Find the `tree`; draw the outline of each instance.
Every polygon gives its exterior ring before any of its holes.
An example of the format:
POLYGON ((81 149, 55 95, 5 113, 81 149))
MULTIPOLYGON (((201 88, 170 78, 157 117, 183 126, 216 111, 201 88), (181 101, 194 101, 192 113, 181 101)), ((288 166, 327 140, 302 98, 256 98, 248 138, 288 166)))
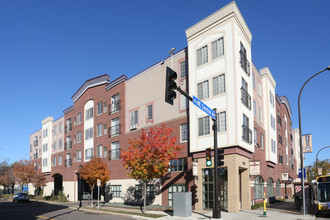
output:
POLYGON ((126 151, 122 151, 121 155, 125 168, 131 171, 128 175, 139 181, 143 182, 143 201, 144 205, 143 212, 146 213, 146 189, 147 185, 152 179, 157 178, 162 178, 167 174, 170 167, 170 160, 171 160, 177 157, 177 153, 182 149, 180 147, 175 145, 176 137, 170 137, 172 130, 171 128, 167 128, 164 123, 160 127, 150 128, 148 132, 142 129, 142 133, 139 137, 132 140, 128 140, 130 146, 126 151))
MULTIPOLYGON (((35 171, 33 176, 31 180, 32 180, 32 183, 34 187, 38 189, 43 187, 46 186, 46 179, 42 172, 39 170, 37 171, 35 171)), ((39 193, 37 190, 36 195, 36 201, 38 201, 38 193, 39 193)))
POLYGON ((94 189, 97 184, 97 180, 100 180, 101 184, 100 187, 102 187, 109 179, 110 181, 110 172, 108 169, 106 164, 99 158, 93 158, 93 159, 82 166, 79 172, 80 177, 86 181, 86 182, 90 187, 92 194, 92 199, 91 203, 93 208, 93 193, 94 189))
POLYGON ((15 177, 13 173, 13 167, 9 165, 7 161, 3 161, 1 162, 0 163, 0 185, 4 186, 6 188, 11 186, 13 187, 15 183, 15 177))
POLYGON ((19 189, 22 190, 23 188, 23 184, 28 184, 32 179, 34 175, 35 171, 32 163, 26 160, 20 160, 19 162, 15 162, 13 165, 13 169, 14 175, 17 181, 21 188, 19 189))
POLYGON ((316 165, 316 161, 311 165, 309 171, 311 172, 310 175, 309 180, 314 179, 318 176, 317 173, 317 168, 322 168, 322 175, 324 175, 330 172, 330 159, 326 159, 322 161, 318 160, 317 164, 316 165))

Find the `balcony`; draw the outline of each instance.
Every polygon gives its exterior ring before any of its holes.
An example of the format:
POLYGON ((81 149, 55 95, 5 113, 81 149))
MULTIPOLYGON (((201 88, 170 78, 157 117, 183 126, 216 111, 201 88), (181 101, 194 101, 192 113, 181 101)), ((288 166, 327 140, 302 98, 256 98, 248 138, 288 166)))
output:
POLYGON ((113 160, 120 159, 120 150, 118 147, 117 149, 109 150, 108 160, 109 158, 109 160, 113 160))
POLYGON ((120 110, 120 108, 121 100, 117 100, 119 101, 116 101, 110 104, 109 107, 110 111, 109 109, 109 114, 111 114, 120 110))
POLYGON ((120 133, 120 124, 113 126, 109 128, 109 133, 108 131, 109 137, 113 137, 113 136, 121 134, 120 133))
POLYGON ((65 130, 67 134, 69 132, 72 131, 72 123, 68 124, 65 126, 65 130))
POLYGON ((241 50, 240 52, 240 63, 242 68, 246 73, 249 77, 250 75, 250 64, 246 57, 246 56, 241 50))
POLYGON ((66 159, 65 162, 65 167, 71 167, 72 165, 72 159, 66 159))
POLYGON ((251 129, 248 129, 250 128, 244 125, 242 125, 242 139, 247 142, 251 144, 252 142, 252 133, 251 129))
POLYGON ((71 149, 72 147, 72 141, 69 141, 65 143, 65 150, 71 149))
POLYGON ((251 97, 246 90, 242 87, 241 88, 241 100, 244 105, 249 109, 251 109, 251 97))
POLYGON ((34 142, 34 146, 37 146, 38 144, 38 140, 35 140, 34 142))
POLYGON ((38 153, 34 153, 36 154, 33 154, 33 159, 37 159, 38 157, 38 153))

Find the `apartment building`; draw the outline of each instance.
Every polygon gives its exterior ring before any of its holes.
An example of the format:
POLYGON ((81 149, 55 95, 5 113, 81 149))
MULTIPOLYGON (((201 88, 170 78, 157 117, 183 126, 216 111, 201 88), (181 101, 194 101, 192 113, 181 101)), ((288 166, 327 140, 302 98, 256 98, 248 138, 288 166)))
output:
POLYGON ((77 201, 80 192, 90 191, 87 184, 79 178, 79 166, 88 161, 93 157, 99 157, 106 162, 111 173, 111 178, 102 191, 102 199, 111 202, 138 202, 141 198, 141 186, 139 182, 129 177, 120 157, 120 152, 128 148, 128 139, 133 139, 139 136, 142 130, 165 123, 167 127, 173 128, 172 135, 178 138, 176 143, 183 148, 177 158, 171 161, 172 166, 166 178, 155 180, 154 184, 147 187, 150 203, 168 206, 173 206, 173 193, 189 191, 193 193, 193 205, 196 210, 213 209, 213 174, 206 175, 205 148, 214 149, 212 119, 197 107, 189 104, 187 99, 178 92, 173 105, 167 104, 164 99, 166 67, 170 67, 178 73, 177 85, 192 96, 194 95, 212 108, 216 108, 217 116, 217 129, 218 147, 224 149, 224 172, 220 177, 220 189, 221 207, 229 212, 237 212, 241 209, 250 209, 252 204, 261 201, 264 192, 270 197, 283 197, 292 195, 292 179, 296 178, 297 153, 291 119, 292 114, 288 98, 276 95, 276 82, 268 67, 259 70, 252 64, 251 45, 252 35, 234 1, 186 30, 188 46, 130 78, 124 75, 112 81, 109 75, 103 75, 85 81, 72 97, 73 105, 63 111, 64 116, 54 122, 51 116, 42 121, 42 128, 30 136, 30 156, 37 169, 41 169, 47 178, 48 184, 43 191, 49 195, 63 191, 70 201, 77 201), (192 168, 193 162, 197 168, 197 175, 193 176, 192 168), (33 144, 38 140, 35 150, 33 144), (32 156, 36 153, 40 154, 36 157, 32 156))

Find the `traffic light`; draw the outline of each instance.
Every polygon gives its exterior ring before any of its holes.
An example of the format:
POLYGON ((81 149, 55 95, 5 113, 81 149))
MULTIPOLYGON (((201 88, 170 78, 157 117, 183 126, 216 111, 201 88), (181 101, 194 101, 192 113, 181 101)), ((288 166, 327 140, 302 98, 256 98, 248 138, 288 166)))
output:
POLYGON ((176 97, 176 92, 174 91, 177 87, 176 82, 175 84, 175 79, 177 79, 177 73, 173 70, 171 68, 167 67, 166 72, 166 77, 165 94, 165 101, 170 104, 173 105, 173 101, 176 97))
POLYGON ((206 166, 208 167, 212 166, 212 159, 211 152, 211 148, 207 148, 206 151, 206 166))
POLYGON ((224 160, 223 162, 224 156, 224 149, 222 148, 218 148, 217 151, 218 151, 217 154, 217 159, 218 167, 220 167, 224 165, 224 160))

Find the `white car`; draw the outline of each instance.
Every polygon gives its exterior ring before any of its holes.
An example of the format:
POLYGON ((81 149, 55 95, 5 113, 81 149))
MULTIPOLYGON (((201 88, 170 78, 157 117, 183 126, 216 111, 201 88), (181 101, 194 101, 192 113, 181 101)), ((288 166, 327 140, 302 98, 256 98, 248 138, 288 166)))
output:
POLYGON ((29 202, 30 200, 30 199, 28 195, 29 194, 23 193, 18 193, 14 196, 13 200, 14 204, 16 202, 29 202))

